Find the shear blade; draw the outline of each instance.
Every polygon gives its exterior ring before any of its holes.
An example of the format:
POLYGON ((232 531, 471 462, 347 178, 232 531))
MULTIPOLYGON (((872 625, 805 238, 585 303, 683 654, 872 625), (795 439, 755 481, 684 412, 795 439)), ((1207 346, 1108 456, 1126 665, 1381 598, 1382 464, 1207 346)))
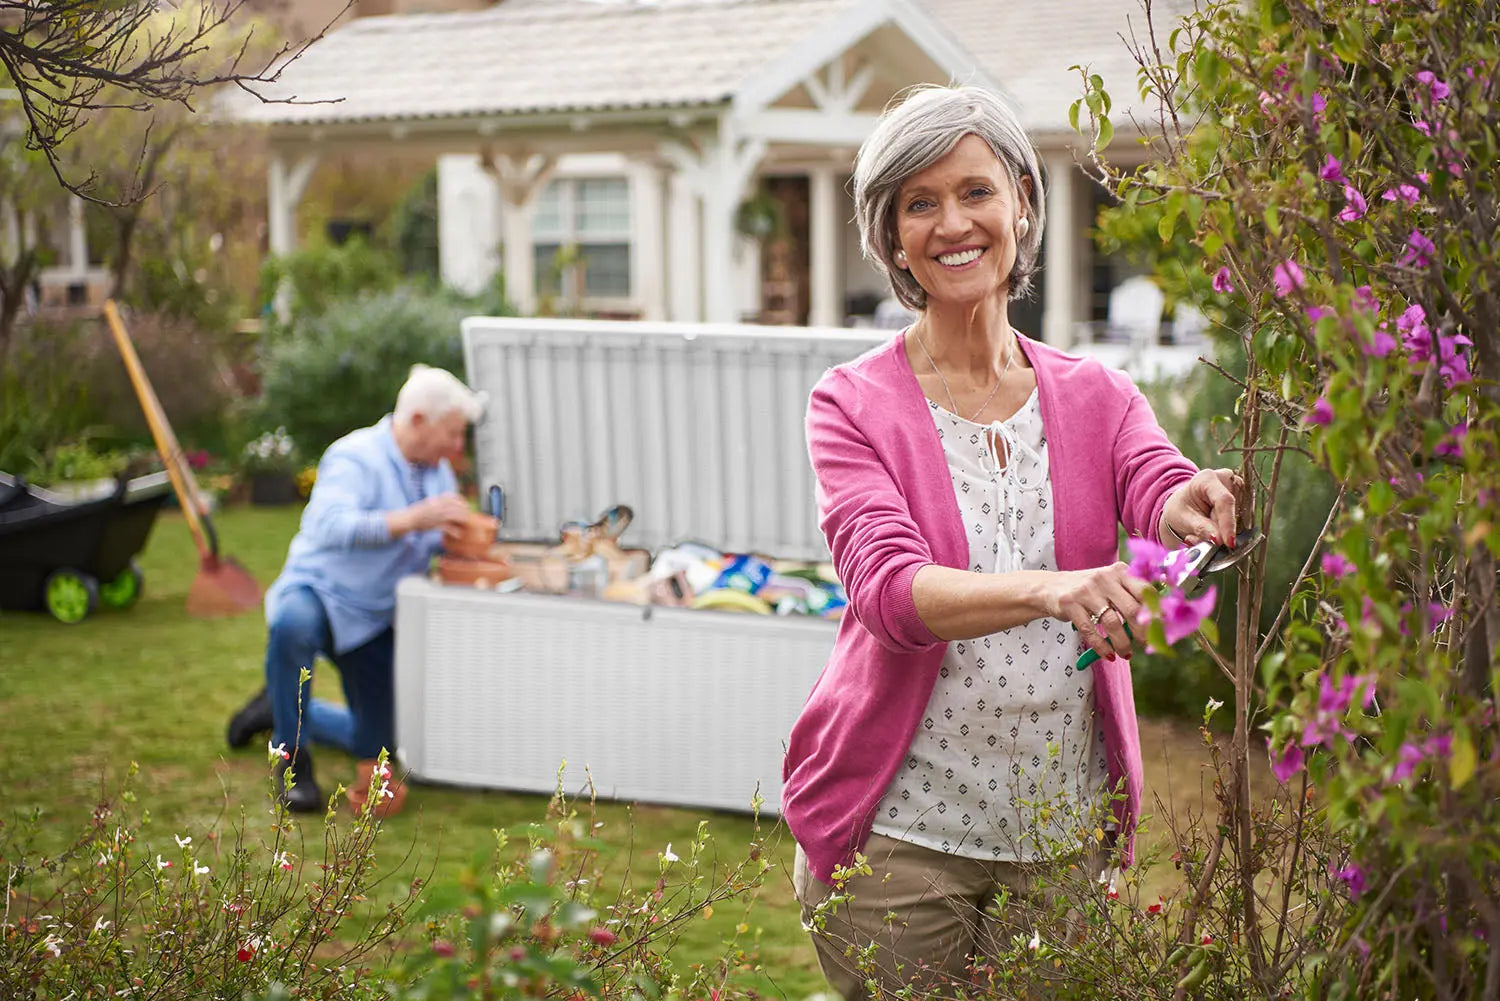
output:
POLYGON ((1264 539, 1264 534, 1257 529, 1251 528, 1236 534, 1234 549, 1222 547, 1210 558, 1204 572, 1209 573, 1221 571, 1237 564, 1251 553, 1264 539))

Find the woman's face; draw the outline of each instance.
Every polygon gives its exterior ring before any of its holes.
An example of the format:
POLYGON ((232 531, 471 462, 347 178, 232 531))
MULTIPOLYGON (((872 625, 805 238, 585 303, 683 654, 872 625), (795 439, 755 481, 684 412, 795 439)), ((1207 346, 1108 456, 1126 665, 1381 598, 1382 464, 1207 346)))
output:
MULTIPOLYGON (((906 254, 906 268, 927 293, 930 304, 969 304, 993 295, 1007 283, 1016 258, 1016 224, 1022 211, 1004 165, 981 138, 968 134, 940 161, 908 178, 901 186, 896 203, 897 247, 906 254)), ((1023 179, 1023 187, 1029 190, 1029 179, 1023 179)))

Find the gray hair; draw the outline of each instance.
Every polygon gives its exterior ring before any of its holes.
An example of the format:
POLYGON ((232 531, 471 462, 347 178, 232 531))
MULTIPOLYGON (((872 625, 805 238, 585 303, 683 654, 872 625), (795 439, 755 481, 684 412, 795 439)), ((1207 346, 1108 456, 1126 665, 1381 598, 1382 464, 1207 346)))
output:
POLYGON ((948 155, 964 136, 973 134, 985 142, 999 159, 1020 201, 1025 201, 1030 230, 1016 241, 1016 259, 1007 283, 1010 300, 1022 300, 1030 291, 1037 264, 1045 221, 1045 196, 1036 152, 1014 113, 992 92, 982 88, 923 85, 910 90, 901 102, 887 109, 857 154, 853 178, 855 211, 864 256, 889 279, 896 297, 910 309, 925 310, 927 294, 910 272, 895 266, 895 202, 903 183, 948 155), (1031 189, 1027 196, 1020 182, 1030 177, 1031 189))
POLYGON ((473 391, 449 371, 417 363, 412 368, 406 381, 398 393, 393 416, 398 423, 408 423, 414 414, 420 413, 431 420, 438 420, 455 411, 462 412, 470 423, 476 422, 482 416, 487 398, 485 393, 473 391))

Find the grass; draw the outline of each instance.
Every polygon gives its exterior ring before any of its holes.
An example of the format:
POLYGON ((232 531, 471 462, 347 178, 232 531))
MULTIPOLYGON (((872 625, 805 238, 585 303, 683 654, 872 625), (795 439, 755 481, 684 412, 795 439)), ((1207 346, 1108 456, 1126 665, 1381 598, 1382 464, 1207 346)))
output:
MULTIPOLYGON (((114 789, 131 760, 141 764, 136 793, 153 818, 151 839, 171 843, 172 832, 200 832, 266 814, 267 772, 263 747, 231 753, 223 741, 229 715, 261 685, 265 624, 257 613, 210 621, 188 618, 183 601, 198 560, 179 516, 164 513, 141 560, 147 588, 138 606, 127 612, 104 610, 70 628, 39 614, 0 613, 0 809, 0 818, 34 806, 46 809, 46 829, 59 843, 79 829, 102 792, 114 789)), ((463 904, 466 873, 494 848, 494 830, 543 819, 547 800, 533 795, 413 785, 405 812, 386 822, 379 849, 403 888, 413 875, 432 869, 426 900, 440 906, 463 904)), ((789 877, 794 845, 782 827, 772 832, 772 871, 748 911, 723 906, 713 918, 695 923, 674 958, 681 965, 724 955, 723 942, 742 920, 758 934, 759 988, 770 996, 800 998, 826 988, 799 920, 789 877)), ((640 805, 600 803, 598 811, 610 866, 654 874, 656 854, 670 842, 686 844, 705 817, 723 856, 731 857, 755 836, 749 817, 640 805)), ((1181 724, 1142 721, 1148 795, 1164 796, 1178 812, 1199 805, 1203 746, 1191 728, 1181 724)), ((224 547, 265 584, 278 573, 299 514, 293 509, 235 508, 216 519, 224 547)), ((326 791, 353 778, 354 764, 347 756, 325 749, 317 752, 318 780, 326 791)), ((331 668, 325 665, 314 688, 325 697, 338 696, 331 668)), ((320 819, 303 824, 309 846, 317 845, 320 819)))

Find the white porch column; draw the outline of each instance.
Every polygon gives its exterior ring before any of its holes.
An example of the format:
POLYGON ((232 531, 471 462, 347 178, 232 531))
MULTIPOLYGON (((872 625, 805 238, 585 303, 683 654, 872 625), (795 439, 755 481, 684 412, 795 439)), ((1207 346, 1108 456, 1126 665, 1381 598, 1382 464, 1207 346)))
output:
POLYGON ((84 204, 81 198, 75 195, 70 197, 68 208, 69 238, 69 268, 73 275, 80 278, 86 274, 89 265, 86 228, 84 221, 84 204))
POLYGON ((727 182, 713 186, 704 196, 702 205, 703 267, 703 317, 707 322, 729 323, 739 319, 735 314, 732 276, 734 231, 733 216, 738 202, 727 182))
POLYGON ((536 291, 532 223, 536 195, 551 176, 556 164, 555 158, 523 151, 494 155, 481 152, 480 161, 485 170, 495 177, 501 198, 501 225, 506 296, 521 315, 532 315, 536 308, 536 291))
POLYGON ((838 271, 839 229, 836 175, 833 166, 817 166, 809 171, 810 190, 809 205, 810 279, 810 303, 809 324, 815 327, 836 327, 842 325, 841 284, 838 271))
POLYGON ((1064 349, 1072 345, 1077 317, 1078 285, 1076 248, 1079 242, 1075 207, 1078 171, 1070 154, 1065 150, 1043 154, 1046 171, 1046 237, 1044 251, 1042 336, 1046 343, 1064 349))
POLYGON ((694 322, 702 320, 700 267, 702 259, 699 225, 699 205, 691 178, 684 174, 685 166, 680 164, 667 176, 667 241, 665 257, 667 265, 668 319, 680 322, 694 322))
POLYGON ((650 162, 633 163, 630 178, 633 241, 631 245, 631 280, 634 296, 640 304, 642 320, 663 320, 667 318, 666 290, 665 206, 664 189, 666 179, 661 168, 650 162))
POLYGON ((289 166, 285 157, 280 153, 271 155, 268 173, 268 235, 270 253, 279 256, 289 254, 297 248, 296 224, 296 209, 318 160, 317 154, 305 154, 289 166))

